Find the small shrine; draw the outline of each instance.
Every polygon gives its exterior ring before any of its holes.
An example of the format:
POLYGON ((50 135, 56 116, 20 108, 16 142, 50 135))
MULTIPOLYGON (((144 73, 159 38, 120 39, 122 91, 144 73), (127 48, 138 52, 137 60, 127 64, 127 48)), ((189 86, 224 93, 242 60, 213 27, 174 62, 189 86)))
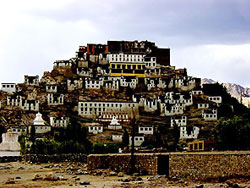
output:
POLYGON ((0 145, 0 156, 20 156, 20 152, 21 148, 19 143, 18 140, 18 134, 16 133, 14 133, 9 129, 7 132, 2 134, 2 143, 0 145))
MULTIPOLYGON (((46 125, 45 122, 42 117, 42 114, 38 112, 36 115, 35 120, 34 118, 33 124, 35 127, 35 133, 37 134, 41 134, 46 133, 51 131, 51 127, 50 125, 46 125)), ((33 126, 29 126, 29 130, 31 133, 31 127, 33 126)))
POLYGON ((109 129, 113 129, 117 130, 118 129, 122 129, 122 127, 118 121, 116 117, 117 116, 113 116, 111 122, 108 126, 109 129))

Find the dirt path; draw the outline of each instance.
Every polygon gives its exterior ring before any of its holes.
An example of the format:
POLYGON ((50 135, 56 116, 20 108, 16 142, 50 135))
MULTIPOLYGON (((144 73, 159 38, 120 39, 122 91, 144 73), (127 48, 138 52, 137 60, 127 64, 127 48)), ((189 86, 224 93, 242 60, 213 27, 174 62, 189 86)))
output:
MULTIPOLYGON (((130 176, 124 175, 124 177, 113 176, 109 176, 106 172, 99 173, 85 174, 88 173, 87 169, 86 164, 76 163, 67 163, 45 164, 31 164, 23 162, 15 162, 11 163, 0 163, 0 188, 48 188, 52 187, 55 188, 78 187, 92 188, 125 187, 135 187, 140 188, 149 187, 147 188, 166 187, 174 188, 181 187, 190 187, 194 188, 200 184, 196 183, 187 182, 184 180, 174 181, 170 181, 164 177, 156 176, 151 176, 135 177, 136 182, 130 176), (37 174, 44 178, 49 174, 55 177, 60 177, 60 180, 55 181, 43 180, 38 180, 34 181, 32 180, 36 174, 37 174), (80 185, 80 183, 85 183, 90 185, 80 185)), ((207 184, 203 184, 205 188, 226 187, 226 183, 209 184, 205 183, 207 184)), ((239 185, 246 187, 250 186, 250 180, 245 182, 240 181, 239 185)))

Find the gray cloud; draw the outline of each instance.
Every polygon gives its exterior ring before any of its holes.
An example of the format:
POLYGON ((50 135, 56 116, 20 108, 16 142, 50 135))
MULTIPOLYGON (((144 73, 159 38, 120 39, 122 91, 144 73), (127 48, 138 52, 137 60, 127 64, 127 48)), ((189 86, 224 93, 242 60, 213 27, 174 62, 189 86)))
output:
MULTIPOLYGON (((35 7, 33 1, 25 0, 26 4, 19 9, 12 10, 11 5, 6 11, 7 16, 2 15, 2 30, 0 30, 0 82, 16 81, 21 82, 24 74, 41 74, 45 70, 51 70, 53 61, 57 59, 66 59, 73 56, 79 45, 86 45, 86 43, 104 43, 108 40, 148 40, 155 41, 158 46, 163 47, 170 47, 172 54, 172 64, 178 67, 187 67, 189 72, 193 75, 204 77, 209 77, 220 80, 240 83, 246 85, 250 86, 250 80, 241 77, 249 70, 247 65, 250 63, 250 57, 240 53, 234 54, 241 45, 250 43, 250 1, 246 0, 208 0, 204 1, 198 0, 146 0, 111 0, 101 1, 95 0, 89 1, 71 0, 64 6, 58 6, 65 1, 62 1, 48 8, 45 3, 35 7), (219 55, 226 46, 236 47, 230 53, 232 57, 222 59, 219 55), (215 50, 203 46, 210 44, 221 46, 215 50), (215 64, 217 67, 215 71, 215 64)), ((227 52, 223 56, 228 57, 227 52)))

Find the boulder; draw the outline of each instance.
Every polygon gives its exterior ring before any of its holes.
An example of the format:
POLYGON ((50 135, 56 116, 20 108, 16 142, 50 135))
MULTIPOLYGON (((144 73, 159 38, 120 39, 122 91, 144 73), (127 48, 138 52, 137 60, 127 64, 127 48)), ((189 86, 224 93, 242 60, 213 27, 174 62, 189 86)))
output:
POLYGON ((124 175, 124 173, 122 172, 120 172, 116 175, 119 177, 123 177, 124 175))
POLYGON ((79 185, 90 185, 90 182, 88 181, 83 181, 79 183, 81 184, 79 185))

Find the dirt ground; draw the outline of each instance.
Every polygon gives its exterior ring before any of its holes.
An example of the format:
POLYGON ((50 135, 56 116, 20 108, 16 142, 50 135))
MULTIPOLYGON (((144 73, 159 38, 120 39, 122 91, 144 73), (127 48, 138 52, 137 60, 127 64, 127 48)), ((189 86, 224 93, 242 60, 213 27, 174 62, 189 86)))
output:
MULTIPOLYGON (((86 164, 78 163, 60 163, 38 164, 32 164, 25 162, 14 162, 10 163, 0 163, 0 188, 47 188, 51 187, 55 188, 76 187, 98 188, 119 187, 135 187, 139 188, 146 187, 150 188, 161 187, 171 187, 169 188, 186 187, 195 188, 203 185, 205 188, 228 187, 228 185, 226 182, 216 183, 210 183, 198 182, 194 183, 183 180, 179 180, 171 181, 164 177, 160 176, 136 176, 132 177, 121 173, 119 178, 116 173, 108 171, 100 170, 89 172, 86 164), (55 181, 49 180, 49 177, 52 177, 56 179, 55 181), (35 175, 42 178, 37 178, 37 180, 34 180, 35 175), (90 184, 88 185, 80 185, 82 184, 90 184)), ((244 179, 245 180, 231 180, 231 182, 236 183, 241 187, 250 187, 250 180, 244 179)))

